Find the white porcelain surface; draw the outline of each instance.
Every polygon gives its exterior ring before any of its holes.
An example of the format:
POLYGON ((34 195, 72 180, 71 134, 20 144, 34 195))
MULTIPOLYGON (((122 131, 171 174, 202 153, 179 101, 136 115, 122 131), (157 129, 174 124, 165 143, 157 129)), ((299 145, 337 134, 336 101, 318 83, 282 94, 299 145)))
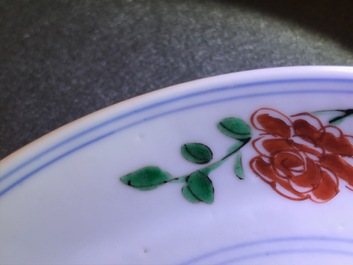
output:
MULTIPOLYGON (((337 181, 338 192, 332 199, 319 203, 312 197, 302 200, 293 200, 282 196, 250 168, 250 161, 258 155, 252 143, 264 133, 251 124, 251 115, 261 108, 274 109, 288 116, 300 113, 353 108, 353 67, 290 67, 250 71, 213 77, 174 86, 115 105, 90 115, 57 130, 16 152, 0 162, 0 264, 353 264, 353 192, 348 183, 339 176, 329 176, 337 181), (121 182, 119 178, 147 166, 156 166, 168 172, 174 177, 185 176, 206 166, 189 162, 180 154, 180 147, 187 143, 202 143, 212 149, 214 161, 218 161, 227 154, 234 141, 217 128, 217 124, 226 117, 239 117, 252 128, 252 139, 241 150, 245 178, 241 181, 233 172, 235 155, 209 174, 214 190, 214 203, 191 203, 183 197, 181 190, 185 183, 168 183, 152 190, 140 191, 121 182)), ((353 115, 337 125, 349 140, 353 132, 353 115)), ((323 124, 338 113, 330 112, 317 116, 323 124)), ((353 165, 353 157, 343 157, 348 164, 353 165)))

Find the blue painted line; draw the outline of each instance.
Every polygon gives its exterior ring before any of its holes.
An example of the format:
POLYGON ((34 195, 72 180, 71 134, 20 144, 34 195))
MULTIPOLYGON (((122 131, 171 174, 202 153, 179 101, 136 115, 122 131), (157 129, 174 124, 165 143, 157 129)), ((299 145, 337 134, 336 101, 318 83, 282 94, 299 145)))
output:
MULTIPOLYGON (((325 93, 336 94, 352 94, 353 90, 298 90, 294 91, 287 91, 251 94, 242 96, 236 96, 197 104, 177 109, 156 115, 144 119, 133 123, 133 124, 128 125, 92 140, 64 153, 58 157, 46 163, 40 167, 32 171, 1 191, 0 192, 0 197, 31 176, 56 161, 88 145, 115 133, 150 120, 177 112, 208 105, 234 100, 255 97, 259 97, 275 95, 292 94, 307 94, 314 93, 321 94, 325 93)), ((231 87, 226 87, 193 93, 172 99, 149 105, 128 113, 119 116, 94 126, 57 144, 30 159, 6 174, 0 179, 1 182, 25 166, 46 154, 71 141, 83 135, 116 121, 154 107, 166 104, 166 102, 171 102, 197 95, 204 94, 211 92, 221 91, 231 89, 239 88, 239 86, 235 86, 231 87)), ((284 80, 277 80, 279 81, 263 82, 260 84, 276 83, 274 82, 283 83, 284 80)), ((259 83, 252 84, 245 84, 240 87, 246 86, 259 85, 259 83)), ((342 80, 349 83, 353 82, 353 79, 342 80)), ((300 82, 319 81, 317 80, 306 80, 300 82)), ((287 80, 288 81, 299 82, 298 80, 287 80)), ((327 82, 324 78, 319 80, 327 82)))
MULTIPOLYGON (((291 237, 279 238, 267 239, 256 241, 252 241, 238 244, 227 247, 211 252, 202 255, 182 263, 181 265, 187 265, 192 264, 203 261, 226 252, 232 251, 236 251, 241 249, 249 247, 258 246, 275 243, 294 242, 304 242, 313 241, 339 243, 344 243, 352 245, 352 251, 353 249, 353 239, 345 238, 335 238, 327 237, 314 236, 310 237, 291 237)), ((353 256, 353 251, 352 254, 353 256)))
MULTIPOLYGON (((262 257, 267 257, 283 255, 294 254, 310 254, 319 253, 323 255, 328 255, 333 254, 347 256, 352 256, 353 258, 353 251, 344 251, 332 249, 316 248, 311 248, 313 249, 307 248, 309 249, 297 249, 283 250, 273 251, 258 253, 253 253, 255 254, 241 256, 237 258, 231 259, 229 259, 220 263, 214 264, 215 265, 224 265, 233 263, 237 262, 241 262, 245 260, 254 259, 262 257)), ((303 258, 302 262, 305 262, 305 259, 303 258)))
POLYGON ((0 178, 0 182, 6 179, 24 167, 38 159, 64 145, 65 145, 82 136, 99 129, 105 126, 136 114, 171 103, 186 99, 191 98, 202 95, 221 92, 224 91, 236 89, 241 89, 249 87, 268 85, 276 84, 291 83, 315 82, 334 83, 353 83, 353 79, 319 78, 317 79, 313 78, 308 79, 288 79, 269 81, 242 84, 210 89, 208 90, 190 93, 185 95, 165 100, 149 105, 142 107, 130 112, 118 116, 93 126, 90 128, 67 138, 59 143, 54 145, 46 150, 43 151, 29 159, 13 169, 6 173, 0 178))
POLYGON ((325 94, 323 93, 332 94, 353 94, 353 90, 323 90, 319 91, 305 90, 297 90, 293 91, 270 92, 260 93, 255 93, 246 95, 229 97, 224 98, 215 100, 208 101, 184 107, 179 108, 145 118, 139 120, 124 126, 118 129, 113 130, 105 134, 93 139, 74 148, 70 150, 26 174, 10 185, 4 189, 0 191, 0 197, 27 179, 31 176, 37 173, 46 167, 74 152, 109 136, 117 133, 132 127, 154 119, 179 112, 189 110, 195 108, 221 103, 228 101, 232 101, 251 98, 260 97, 281 95, 298 94, 325 94))
POLYGON ((69 155, 70 154, 75 152, 87 146, 100 140, 105 138, 114 133, 115 132, 110 132, 87 142, 68 151, 49 161, 45 163, 44 164, 28 173, 4 189, 0 191, 0 197, 12 189, 17 186, 30 177, 35 174, 39 172, 48 166, 69 155))

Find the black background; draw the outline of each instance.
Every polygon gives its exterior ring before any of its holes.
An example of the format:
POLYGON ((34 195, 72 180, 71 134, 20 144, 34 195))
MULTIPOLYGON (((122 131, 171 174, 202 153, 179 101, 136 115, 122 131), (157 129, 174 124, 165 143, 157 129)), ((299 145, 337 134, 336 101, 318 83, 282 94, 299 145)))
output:
POLYGON ((126 0, 112 1, 48 1, 39 0, 27 1, 1 0, 0 8, 0 159, 35 139, 69 122, 100 109, 128 98, 171 85, 210 76, 244 70, 279 66, 302 65, 353 65, 353 1, 312 0, 308 1, 277 0, 211 1, 203 0, 177 1, 130 1, 126 0))

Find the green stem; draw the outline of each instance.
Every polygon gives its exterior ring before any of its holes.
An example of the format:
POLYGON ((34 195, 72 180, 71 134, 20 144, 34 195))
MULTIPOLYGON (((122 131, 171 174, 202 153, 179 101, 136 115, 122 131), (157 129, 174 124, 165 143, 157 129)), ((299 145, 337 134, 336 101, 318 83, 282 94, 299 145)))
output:
POLYGON ((335 123, 338 122, 348 117, 353 115, 353 109, 348 109, 346 110, 342 110, 340 111, 344 113, 344 114, 340 116, 334 118, 329 121, 330 125, 331 123, 335 123))
POLYGON ((169 180, 164 183, 166 183, 170 182, 171 183, 180 183, 185 182, 188 177, 194 173, 198 171, 200 171, 206 175, 207 175, 214 170, 220 166, 229 158, 235 154, 252 139, 250 138, 242 140, 242 144, 238 147, 227 154, 219 160, 193 172, 187 175, 169 180))
POLYGON ((185 181, 187 176, 181 176, 183 177, 179 177, 171 179, 165 182, 166 183, 184 183, 185 181))
POLYGON ((225 161, 236 153, 244 146, 249 142, 251 138, 249 138, 244 140, 243 140, 241 145, 232 151, 230 152, 218 161, 215 162, 211 164, 200 170, 201 171, 206 174, 208 174, 215 169, 222 165, 225 161))
POLYGON ((333 111, 340 112, 343 114, 341 115, 336 117, 329 120, 329 122, 330 124, 339 122, 340 121, 348 117, 353 115, 353 109, 338 109, 334 110, 325 110, 312 112, 313 116, 314 115, 322 113, 333 112, 333 111))

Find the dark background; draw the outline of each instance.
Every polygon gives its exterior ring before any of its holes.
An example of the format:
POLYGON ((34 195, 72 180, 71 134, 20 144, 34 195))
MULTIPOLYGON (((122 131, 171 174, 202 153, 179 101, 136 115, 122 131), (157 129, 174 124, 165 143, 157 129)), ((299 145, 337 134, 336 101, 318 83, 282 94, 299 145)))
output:
POLYGON ((225 1, 208 0, 171 1, 167 0, 131 1, 126 0, 108 1, 50 1, 36 0, 28 1, 0 0, 0 159, 28 143, 65 124, 101 108, 156 89, 200 78, 237 71, 269 67, 297 65, 353 65, 353 1, 327 0, 293 1, 289 0, 264 0, 225 1))

